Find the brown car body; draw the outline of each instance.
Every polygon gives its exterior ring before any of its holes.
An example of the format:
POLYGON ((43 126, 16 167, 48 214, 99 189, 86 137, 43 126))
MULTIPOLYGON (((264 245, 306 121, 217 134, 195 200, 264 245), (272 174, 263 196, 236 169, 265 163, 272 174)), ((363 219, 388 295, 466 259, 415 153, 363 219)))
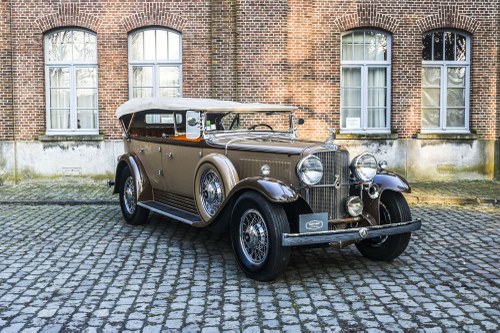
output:
MULTIPOLYGON (((272 280, 283 271, 289 258, 290 246, 328 244, 340 247, 373 239, 389 239, 405 235, 406 244, 392 254, 372 259, 391 260, 399 255, 406 247, 411 232, 420 228, 420 220, 412 221, 409 211, 396 222, 392 211, 408 209, 399 192, 410 192, 410 186, 403 178, 393 173, 380 169, 370 182, 355 179, 348 151, 328 139, 325 143, 301 140, 295 136, 295 127, 298 121, 293 118, 294 107, 263 104, 243 104, 232 102, 192 99, 148 99, 127 101, 116 113, 124 129, 125 154, 119 157, 116 174, 114 193, 120 193, 122 209, 127 222, 135 224, 145 222, 146 212, 152 211, 200 228, 208 226, 217 231, 231 231, 233 245, 240 265, 247 275, 257 280, 272 280), (299 174, 310 170, 300 171, 297 166, 308 156, 314 156, 322 165, 321 181, 313 185, 306 185, 299 174), (262 119, 279 113, 287 115, 289 129, 275 131, 262 119), (246 130, 231 131, 227 128, 240 123, 240 114, 253 114, 257 123, 246 130), (363 208, 362 213, 353 216, 346 207, 349 198, 354 198, 352 208, 363 208), (398 206, 395 210, 389 208, 388 197, 394 196, 398 206), (228 114, 235 115, 230 125, 221 123, 228 114), (321 231, 308 230, 307 226, 321 225, 321 231), (277 223, 282 230, 273 235, 273 229, 277 223), (274 216, 267 217, 268 204, 274 216), (251 214, 258 222, 248 222, 251 214), (276 214, 285 222, 274 221, 276 214), (318 213, 322 214, 323 220, 318 220, 318 213), (398 226, 383 226, 392 223, 398 226)), ((275 124, 283 129, 283 124, 275 124)))

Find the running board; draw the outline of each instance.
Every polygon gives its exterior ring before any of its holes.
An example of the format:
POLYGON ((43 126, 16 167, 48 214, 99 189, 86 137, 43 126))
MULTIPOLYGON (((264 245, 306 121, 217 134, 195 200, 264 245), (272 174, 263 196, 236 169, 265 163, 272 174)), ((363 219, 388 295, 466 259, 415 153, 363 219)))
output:
POLYGON ((175 208, 171 206, 160 203, 156 201, 145 201, 143 202, 139 202, 138 205, 159 214, 179 221, 187 224, 192 225, 202 222, 200 216, 186 211, 175 208))

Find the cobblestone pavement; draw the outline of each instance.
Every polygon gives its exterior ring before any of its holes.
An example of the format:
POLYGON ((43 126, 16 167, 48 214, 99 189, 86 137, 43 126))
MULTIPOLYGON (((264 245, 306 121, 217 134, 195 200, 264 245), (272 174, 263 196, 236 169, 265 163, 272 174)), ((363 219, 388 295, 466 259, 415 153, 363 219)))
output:
POLYGON ((1 332, 36 331, 133 331, 155 332, 162 330, 210 331, 229 330, 258 331, 262 329, 315 331, 366 330, 404 330, 421 329, 432 331, 450 330, 491 331, 500 330, 500 268, 500 209, 486 206, 450 207, 416 206, 412 209, 414 217, 423 218, 423 229, 415 233, 407 251, 392 263, 373 262, 363 258, 353 246, 342 250, 327 248, 293 250, 290 264, 285 274, 272 283, 261 283, 246 278, 238 268, 226 236, 213 234, 154 215, 146 226, 129 226, 124 223, 117 205, 62 206, 58 205, 0 205, 0 328, 1 332))

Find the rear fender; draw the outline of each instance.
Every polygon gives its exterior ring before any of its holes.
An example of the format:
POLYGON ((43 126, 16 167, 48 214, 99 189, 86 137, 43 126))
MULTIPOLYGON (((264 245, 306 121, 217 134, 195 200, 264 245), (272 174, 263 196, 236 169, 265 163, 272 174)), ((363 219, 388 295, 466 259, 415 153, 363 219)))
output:
POLYGON ((135 184, 137 191, 137 202, 151 200, 153 199, 152 188, 146 173, 139 159, 135 155, 129 154, 124 154, 119 157, 118 162, 117 168, 115 176, 115 183, 113 191, 114 194, 119 192, 120 181, 121 175, 125 167, 128 166, 135 180, 135 184))

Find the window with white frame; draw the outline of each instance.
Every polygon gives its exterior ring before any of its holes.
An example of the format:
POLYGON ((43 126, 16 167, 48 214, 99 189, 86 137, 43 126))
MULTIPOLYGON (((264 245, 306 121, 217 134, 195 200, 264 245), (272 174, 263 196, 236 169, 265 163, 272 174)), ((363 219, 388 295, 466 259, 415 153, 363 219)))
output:
POLYGON ((469 132, 469 101, 470 79, 470 37, 462 32, 445 30, 440 30, 423 34, 422 63, 422 132, 469 132))
POLYGON ((390 108, 391 44, 390 35, 381 31, 364 29, 351 31, 342 35, 341 62, 341 132, 368 132, 390 132, 390 108))
POLYGON ((98 134, 97 70, 97 35, 86 30, 74 29, 61 29, 45 35, 45 64, 46 86, 47 118, 47 134, 98 134))
POLYGON ((136 31, 129 34, 129 92, 130 98, 159 97, 182 97, 182 57, 181 34, 172 30, 161 28, 149 28, 136 31))

